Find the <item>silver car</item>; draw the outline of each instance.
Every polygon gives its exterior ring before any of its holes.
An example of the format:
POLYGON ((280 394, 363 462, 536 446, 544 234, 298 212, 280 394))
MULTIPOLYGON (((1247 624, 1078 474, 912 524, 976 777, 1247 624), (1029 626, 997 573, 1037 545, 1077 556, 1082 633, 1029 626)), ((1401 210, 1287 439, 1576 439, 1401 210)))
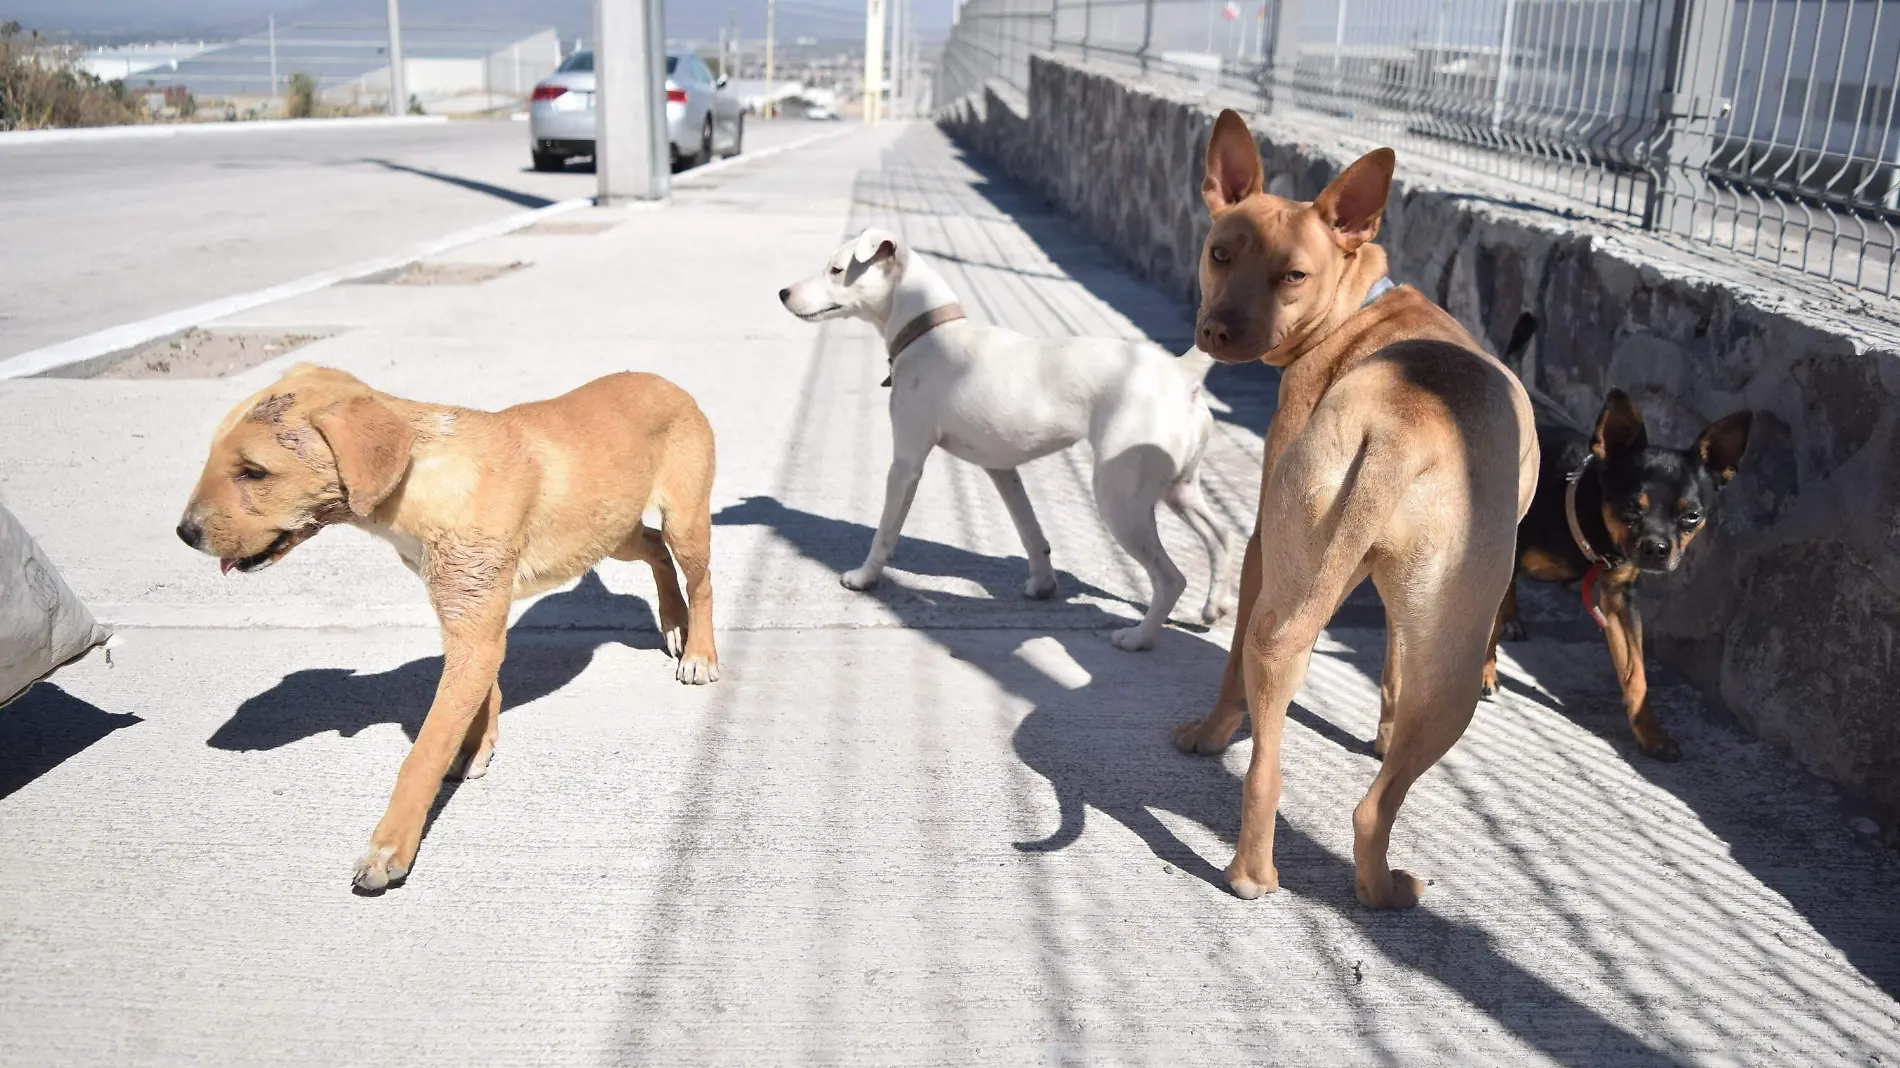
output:
MULTIPOLYGON (((696 55, 667 55, 666 114, 674 167, 709 162, 716 151, 727 157, 740 154, 744 130, 744 110, 737 98, 725 90, 726 78, 716 77, 696 55)), ((595 80, 593 51, 584 49, 569 56, 554 73, 536 85, 531 96, 529 115, 532 163, 538 171, 560 170, 571 157, 593 157, 595 150, 595 80)))

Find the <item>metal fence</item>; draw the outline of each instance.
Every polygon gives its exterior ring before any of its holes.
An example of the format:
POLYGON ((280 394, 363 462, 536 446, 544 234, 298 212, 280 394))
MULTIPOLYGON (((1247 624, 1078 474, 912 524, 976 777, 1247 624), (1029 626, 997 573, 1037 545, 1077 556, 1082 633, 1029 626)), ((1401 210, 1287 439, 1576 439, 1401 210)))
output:
POLYGON ((1064 53, 1205 93, 1212 101, 1339 122, 1356 135, 1461 164, 1625 217, 1647 229, 1894 297, 1900 278, 1900 136, 1896 136, 1896 85, 1900 83, 1900 0, 966 0, 939 65, 936 100, 948 103, 996 78, 1027 92, 1029 55, 1041 51, 1064 53))

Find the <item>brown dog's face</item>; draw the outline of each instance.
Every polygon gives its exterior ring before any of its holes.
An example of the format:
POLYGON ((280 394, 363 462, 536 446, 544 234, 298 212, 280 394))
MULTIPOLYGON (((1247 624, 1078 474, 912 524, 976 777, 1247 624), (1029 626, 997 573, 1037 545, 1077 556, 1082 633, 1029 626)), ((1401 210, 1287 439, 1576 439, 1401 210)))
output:
POLYGON ((1297 202, 1263 192, 1263 170, 1258 150, 1243 120, 1230 109, 1218 116, 1208 149, 1203 194, 1213 219, 1199 267, 1202 297, 1197 324, 1197 347, 1224 363, 1242 363, 1260 359, 1281 367, 1293 357, 1287 348, 1327 322, 1342 300, 1341 281, 1358 249, 1376 237, 1396 159, 1391 149, 1378 149, 1355 162, 1313 202, 1297 202))
POLYGON ((352 376, 299 364, 279 382, 240 403, 217 429, 205 466, 176 531, 185 544, 220 559, 223 570, 255 571, 271 565, 327 524, 367 514, 392 490, 406 468, 413 431, 352 376))

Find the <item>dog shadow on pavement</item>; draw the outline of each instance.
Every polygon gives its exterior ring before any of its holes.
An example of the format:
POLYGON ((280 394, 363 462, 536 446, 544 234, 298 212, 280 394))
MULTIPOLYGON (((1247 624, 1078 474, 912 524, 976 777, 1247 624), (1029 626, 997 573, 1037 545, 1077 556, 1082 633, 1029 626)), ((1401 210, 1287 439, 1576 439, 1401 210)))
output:
MULTIPOLYGON (((1139 836, 1157 858, 1225 894, 1225 874, 1172 833, 1153 813, 1169 812, 1203 826, 1231 847, 1239 830, 1240 780, 1221 760, 1184 755, 1173 748, 1167 733, 1175 723, 1206 711, 1227 656, 1221 646, 1169 627, 1151 652, 1132 654, 1113 648, 1101 633, 1128 622, 1095 606, 1057 603, 1051 611, 1062 625, 1009 650, 992 629, 959 629, 940 625, 945 602, 964 603, 973 615, 983 611, 978 598, 933 591, 931 604, 896 595, 882 600, 900 619, 1032 706, 1011 739, 1018 758, 1048 782, 1058 802, 1058 825, 1042 838, 1012 843, 1022 853, 1055 854, 1080 840, 1091 807, 1139 836), (1051 641, 1088 677, 1062 680, 1034 661, 1053 653, 1051 641)), ((1281 818, 1276 826, 1276 859, 1290 893, 1353 917, 1374 947, 1390 961, 1444 983, 1525 1041, 1568 1064, 1582 1048, 1612 1064, 1674 1064, 1674 1060, 1504 954, 1491 931, 1421 908, 1397 915, 1372 914, 1353 899, 1353 860, 1331 851, 1281 818)), ((714 515, 714 525, 767 525, 798 552, 836 572, 853 567, 875 531, 868 526, 809 513, 768 498, 755 498, 714 515)), ((996 566, 996 559, 907 535, 903 547, 908 562, 963 576, 996 566)), ((1377 770, 1369 745, 1296 704, 1288 717, 1364 758, 1367 781, 1377 770)), ((1382 648, 1346 654, 1354 667, 1377 678, 1382 648)))
MULTIPOLYGON (((348 737, 376 724, 396 722, 413 741, 431 704, 442 672, 443 658, 439 655, 413 660, 389 671, 361 674, 349 668, 317 668, 294 671, 267 690, 244 701, 233 716, 215 731, 206 744, 215 748, 236 751, 270 750, 331 730, 348 737)), ((551 594, 532 604, 510 629, 507 650, 499 680, 503 695, 503 712, 554 693, 580 675, 603 644, 616 643, 639 649, 662 649, 653 611, 642 597, 609 591, 592 570, 572 590, 551 594)))

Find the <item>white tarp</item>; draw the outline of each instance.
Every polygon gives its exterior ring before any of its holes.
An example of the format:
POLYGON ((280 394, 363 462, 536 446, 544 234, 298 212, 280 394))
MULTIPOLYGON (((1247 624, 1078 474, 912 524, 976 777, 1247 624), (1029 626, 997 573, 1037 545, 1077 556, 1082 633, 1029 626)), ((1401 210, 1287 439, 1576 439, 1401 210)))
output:
POLYGON ((108 640, 111 632, 99 622, 69 588, 29 534, 4 506, 0 503, 0 706, 6 705, 61 666, 79 658, 108 640))

